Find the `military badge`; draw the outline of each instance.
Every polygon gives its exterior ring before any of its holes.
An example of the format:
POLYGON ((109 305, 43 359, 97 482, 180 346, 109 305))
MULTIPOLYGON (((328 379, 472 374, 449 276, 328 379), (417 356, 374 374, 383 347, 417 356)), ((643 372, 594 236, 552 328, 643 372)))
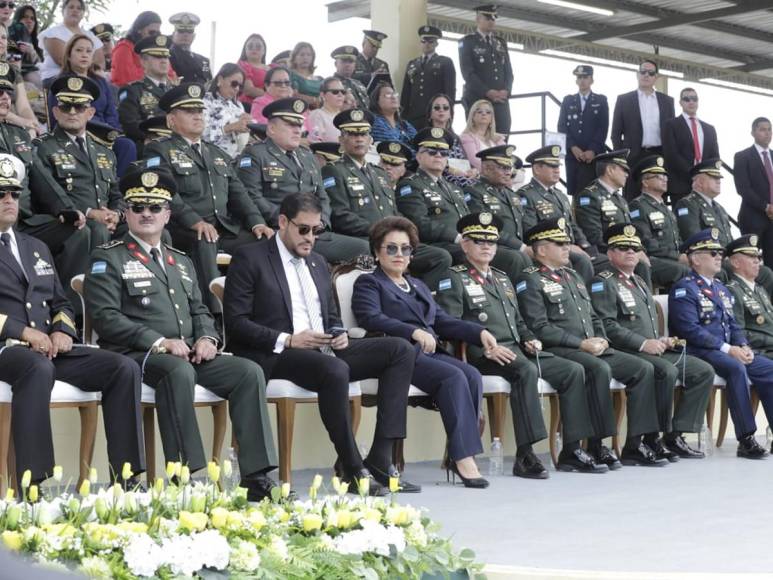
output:
POLYGON ((199 98, 201 95, 201 87, 197 85, 192 85, 188 87, 188 93, 189 97, 194 98, 199 98))
POLYGON ((144 186, 149 188, 157 186, 158 181, 158 174, 151 172, 146 172, 141 175, 141 181, 144 186))
POLYGON ((390 143, 389 146, 389 151, 392 153, 398 153, 402 150, 399 143, 390 143))
POLYGON ((432 128, 431 131, 431 136, 434 138, 442 138, 444 135, 444 130, 441 128, 432 128))
POLYGON ((355 109, 351 111, 350 116, 351 120, 357 122, 362 121, 364 117, 364 112, 358 109, 355 109))
POLYGON ((80 91, 83 86, 83 80, 78 77, 70 77, 67 82, 67 89, 74 91, 80 91))

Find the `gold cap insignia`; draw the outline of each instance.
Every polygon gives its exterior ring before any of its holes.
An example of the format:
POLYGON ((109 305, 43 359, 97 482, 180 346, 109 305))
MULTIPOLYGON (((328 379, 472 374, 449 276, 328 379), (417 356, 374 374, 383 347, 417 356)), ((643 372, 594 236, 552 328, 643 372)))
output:
POLYGON ((633 236, 636 234, 636 230, 635 226, 631 225, 626 225, 623 230, 624 235, 627 236, 633 236))
POLYGON ((191 23, 192 21, 191 17, 186 13, 184 14, 183 14, 179 21, 181 23, 186 25, 191 23))
POLYGON ((657 166, 662 167, 664 166, 664 161, 663 157, 658 157, 656 161, 657 166))
POLYGON ((107 133, 107 140, 110 141, 114 141, 119 137, 120 133, 114 130, 107 133))
POLYGON ((390 143, 389 146, 389 151, 392 153, 399 153, 401 150, 400 144, 396 143, 390 143))
POLYGON ((9 70, 9 66, 8 64, 3 62, 4 63, 0 63, 0 75, 4 76, 8 74, 9 70))
POLYGON ((754 234, 752 234, 751 236, 750 234, 749 242, 751 246, 755 246, 755 248, 758 244, 758 236, 754 234))
POLYGON ((514 146, 510 146, 506 148, 506 154, 507 156, 511 156, 514 154, 515 148, 514 146))
POLYGON ((156 45, 160 47, 165 47, 167 43, 167 37, 164 35, 157 35, 155 41, 156 45))
POLYGON ((552 156, 557 157, 560 155, 561 147, 556 145, 551 148, 551 152, 552 156))
POLYGON ((717 228, 712 228, 711 231, 711 235, 712 239, 717 240, 718 240, 719 234, 719 229, 717 228))
POLYGON ((347 54, 354 54, 355 50, 356 49, 352 46, 347 46, 346 48, 345 46, 344 52, 347 54))
POLYGON ((563 218, 559 218, 557 224, 559 229, 563 231, 566 227, 566 219, 562 217, 563 218))
POLYGON ((141 175, 141 181, 143 185, 148 188, 151 188, 156 186, 158 182, 158 174, 151 172, 146 172, 141 175))
POLYGON ((297 113, 301 113, 304 109, 304 101, 303 101, 299 99, 294 101, 293 106, 293 110, 297 113))
POLYGON ((491 224, 492 220, 492 214, 487 212, 482 212, 479 216, 479 220, 482 225, 487 225, 491 224))
POLYGON ((364 116, 364 112, 358 109, 355 109, 351 111, 350 116, 352 121, 358 122, 363 120, 364 116))
POLYGON ((105 29, 103 24, 100 24, 96 26, 95 29, 96 34, 101 34, 105 29))
POLYGON ((68 79, 67 86, 68 89, 74 91, 80 91, 83 86, 83 79, 76 77, 72 77, 68 79))
POLYGON ((444 130, 441 128, 436 127, 431 129, 431 136, 434 138, 442 138, 444 135, 444 130))
POLYGON ((15 170, 14 165, 12 161, 8 159, 2 159, 0 162, 0 176, 7 178, 15 177, 15 170))
POLYGON ((720 160, 718 160, 715 164, 716 169, 721 169, 722 167, 722 161, 720 160))
POLYGON ((188 95, 193 98, 199 98, 201 95, 201 87, 197 85, 192 85, 188 87, 188 95))

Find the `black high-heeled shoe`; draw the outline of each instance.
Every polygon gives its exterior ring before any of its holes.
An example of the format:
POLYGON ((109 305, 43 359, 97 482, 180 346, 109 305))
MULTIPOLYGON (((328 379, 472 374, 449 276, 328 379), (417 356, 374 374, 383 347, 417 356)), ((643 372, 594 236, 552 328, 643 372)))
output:
POLYGON ((481 489, 489 487, 489 481, 482 477, 474 478, 467 478, 459 472, 457 464, 453 461, 451 461, 447 469, 447 482, 451 477, 453 485, 455 483, 455 479, 457 475, 465 487, 481 489))

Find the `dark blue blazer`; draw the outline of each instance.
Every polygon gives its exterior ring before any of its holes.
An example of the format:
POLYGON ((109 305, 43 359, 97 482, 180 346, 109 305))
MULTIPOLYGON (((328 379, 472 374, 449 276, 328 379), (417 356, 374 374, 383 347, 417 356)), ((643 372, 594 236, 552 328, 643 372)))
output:
POLYGON ((736 153, 734 159, 734 180, 737 193, 741 196, 742 200, 738 218, 741 231, 745 234, 754 233, 761 236, 765 231, 770 223, 765 210, 770 201, 770 191, 768 179, 761 158, 754 145, 736 153))
POLYGON ((559 132, 566 134, 566 144, 567 156, 571 155, 571 147, 578 146, 584 150, 592 150, 597 153, 603 153, 609 125, 609 109, 606 96, 590 92, 584 111, 581 105, 579 92, 572 95, 565 96, 562 102, 557 126, 559 132))
POLYGON ((688 352, 699 357, 720 349, 724 343, 739 346, 746 345, 747 341, 742 329, 736 322, 733 312, 733 295, 722 283, 714 279, 710 289, 706 283, 698 274, 693 271, 673 285, 669 295, 669 329, 671 334, 687 340, 688 352), (709 304, 713 305, 713 309, 709 309, 709 304), (708 308, 703 308, 704 302, 708 308))
POLYGON ((411 336, 416 329, 422 329, 442 339, 459 340, 480 346, 480 333, 485 328, 475 323, 461 320, 448 314, 436 304, 428 287, 422 281, 406 275, 405 279, 414 287, 422 309, 416 309, 405 293, 379 268, 372 274, 363 274, 357 278, 353 289, 352 308, 359 325, 370 332, 381 332, 411 341, 411 336))

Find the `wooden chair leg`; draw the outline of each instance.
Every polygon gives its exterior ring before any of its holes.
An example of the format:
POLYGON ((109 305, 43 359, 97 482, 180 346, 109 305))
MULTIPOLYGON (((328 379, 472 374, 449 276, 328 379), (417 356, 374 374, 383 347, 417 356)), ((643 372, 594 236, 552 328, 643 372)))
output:
POLYGON ((721 393, 720 422, 716 443, 717 448, 721 447, 725 436, 728 422, 729 408, 728 410, 727 388, 724 388, 721 393))
POLYGON ((398 471, 402 472, 405 467, 404 452, 404 439, 397 439, 393 444, 393 463, 398 470, 398 471))
POLYGON ((560 424, 560 410, 559 399, 557 395, 549 395, 550 411, 549 438, 549 445, 551 458, 555 467, 557 468, 558 462, 557 436, 560 424))
POLYGON ((280 481, 285 482, 291 482, 291 467, 294 421, 296 401, 289 398, 282 398, 277 400, 277 423, 279 455, 279 464, 280 481))
POLYGON ((98 407, 96 403, 79 406, 79 409, 81 426, 79 459, 80 471, 80 477, 78 485, 89 477, 89 470, 93 460, 94 447, 95 443, 98 417, 98 407))
POLYGON ((361 397, 359 396, 355 396, 350 398, 350 409, 352 428, 353 434, 356 436, 360 425, 362 412, 361 397))
POLYGON ((213 405, 211 407, 213 418, 213 439, 212 460, 219 464, 224 440, 227 423, 227 405, 225 401, 213 405))
POLYGON ((496 437, 503 441, 503 434, 506 411, 506 402, 508 397, 507 393, 493 393, 486 396, 490 427, 490 434, 492 441, 496 437))
POLYGON ((153 405, 143 406, 143 425, 145 446, 146 466, 146 480, 148 487, 152 486, 156 478, 155 436, 155 414, 153 405))
POLYGON ((15 487, 15 484, 10 482, 9 477, 9 468, 8 463, 11 432, 11 403, 2 403, 0 406, 0 495, 4 497, 8 487, 15 487))
POLYGON ((615 390, 613 393, 613 404, 615 417, 616 433, 613 437, 612 442, 614 450, 619 457, 621 450, 621 442, 623 439, 621 436, 622 423, 625 412, 626 398, 624 390, 615 390))
POLYGON ((709 397, 706 412, 706 423, 710 431, 713 429, 713 424, 715 405, 715 395, 717 390, 717 386, 713 386, 709 397))

